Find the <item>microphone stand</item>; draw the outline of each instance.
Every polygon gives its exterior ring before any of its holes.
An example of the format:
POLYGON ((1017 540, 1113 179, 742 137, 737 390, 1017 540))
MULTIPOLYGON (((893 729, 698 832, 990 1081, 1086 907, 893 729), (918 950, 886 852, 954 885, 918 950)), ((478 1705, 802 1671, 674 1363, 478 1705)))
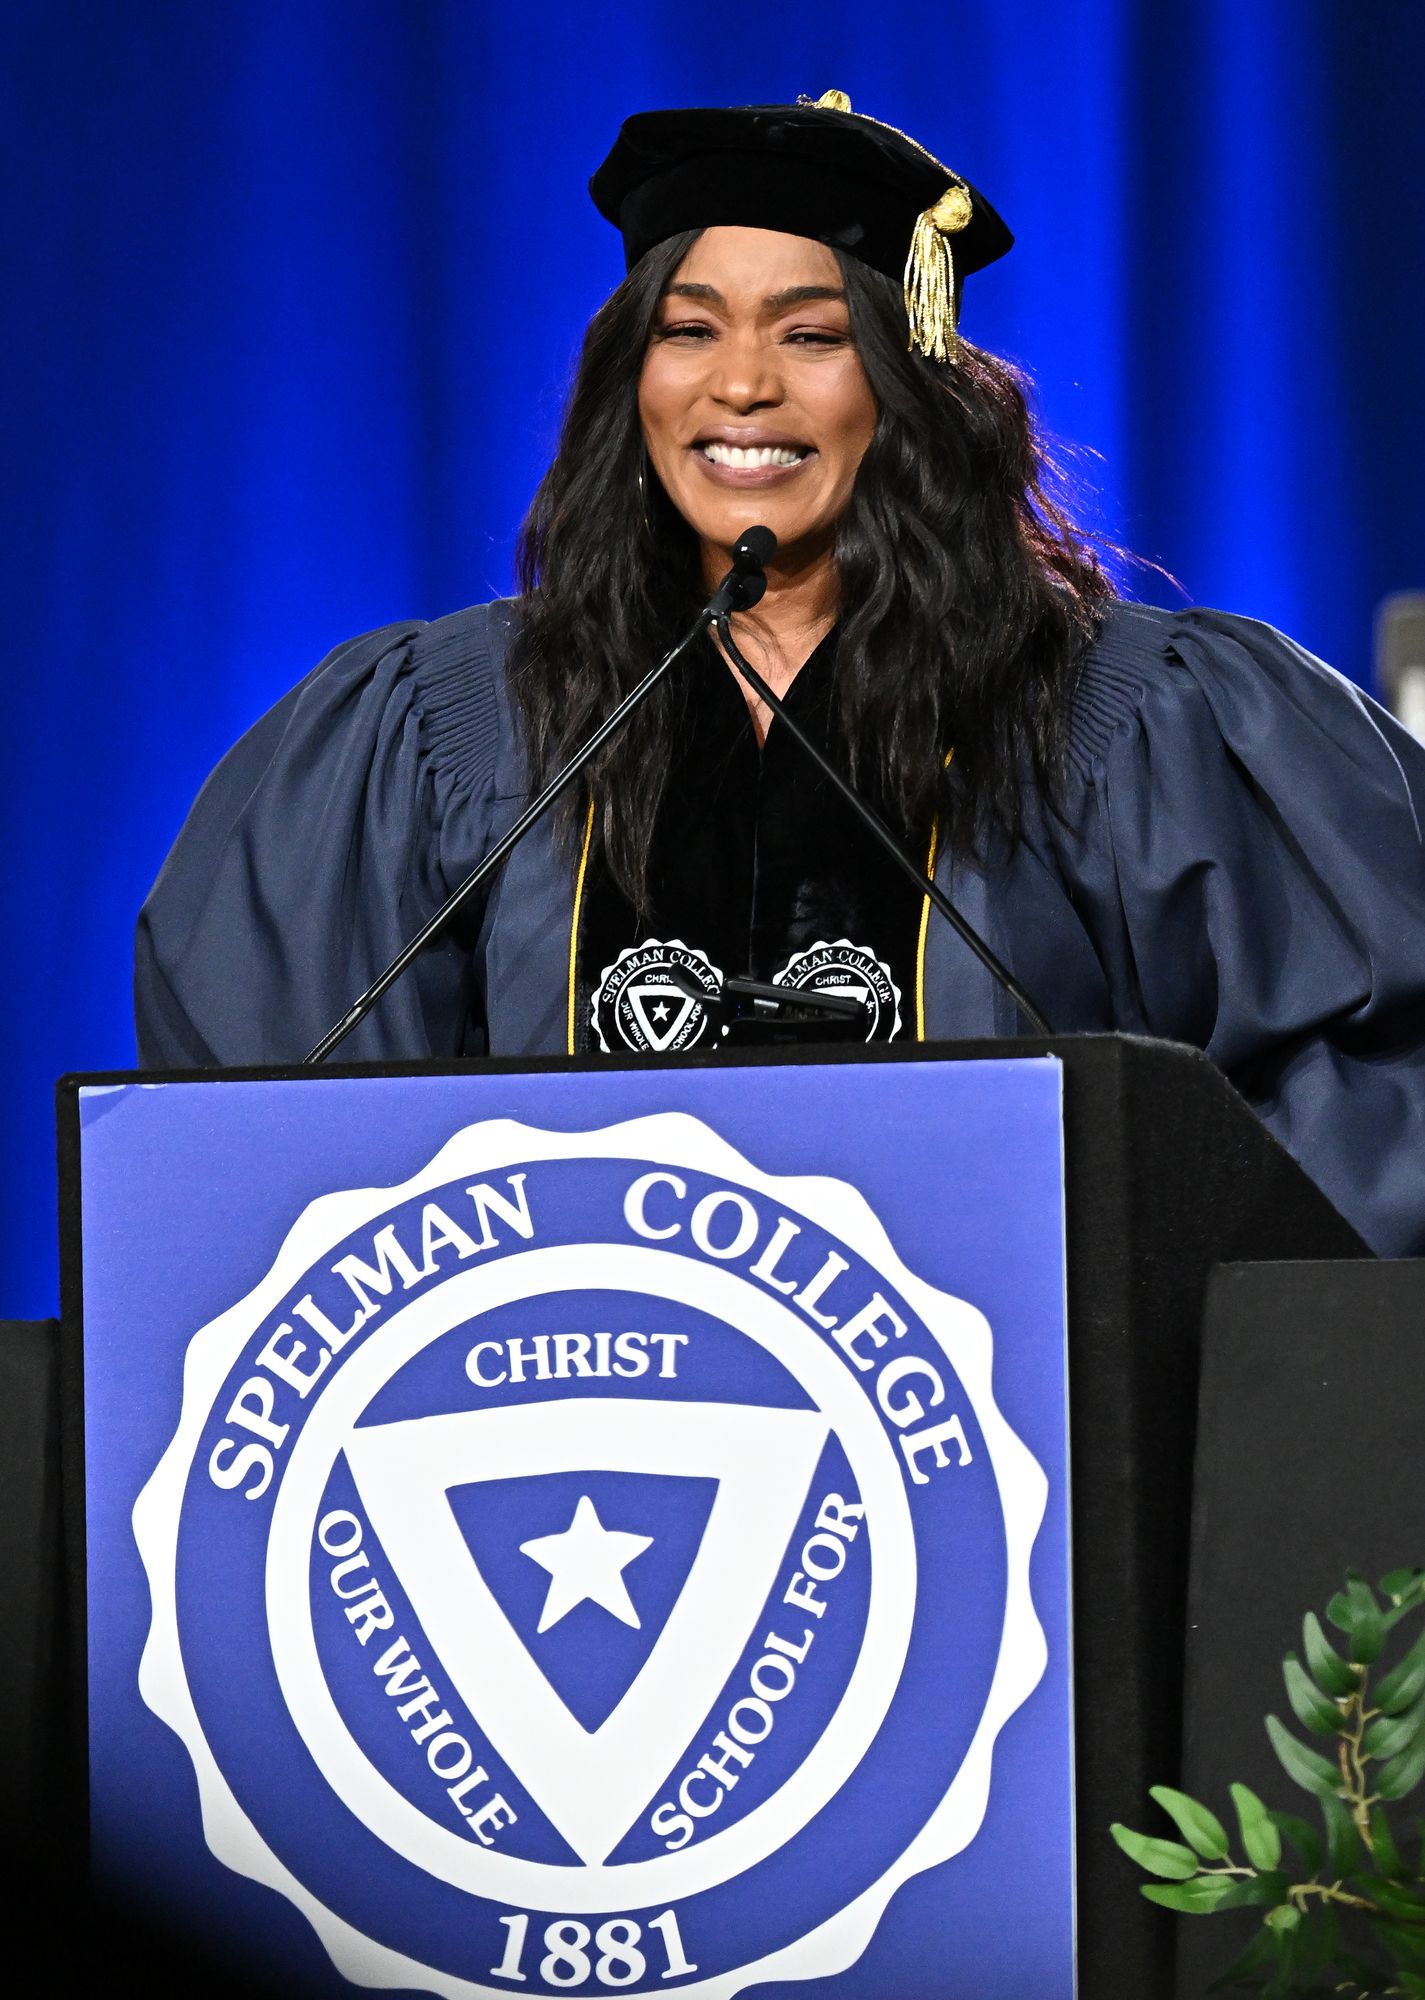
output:
POLYGON ((746 609, 758 602, 767 587, 761 566, 776 544, 767 530, 753 528, 734 546, 732 567, 686 634, 615 708, 441 906, 305 1057, 306 1065, 319 1064, 357 1026, 479 886, 487 880, 681 656, 706 629, 735 609, 746 609))
POLYGON ((744 658, 731 634, 728 611, 720 611, 710 621, 731 663, 789 732, 919 892, 943 916, 1000 987, 1008 994, 1037 1033, 1048 1038, 1053 1031, 1025 990, 934 881, 918 867, 880 817, 840 773, 798 723, 759 672, 744 658))

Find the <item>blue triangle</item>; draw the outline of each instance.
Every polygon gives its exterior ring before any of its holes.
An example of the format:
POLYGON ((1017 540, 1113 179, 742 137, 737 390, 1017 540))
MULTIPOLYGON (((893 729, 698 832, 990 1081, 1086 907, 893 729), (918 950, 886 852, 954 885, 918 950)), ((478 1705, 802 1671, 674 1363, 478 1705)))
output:
POLYGON ((459 1528, 486 1583, 560 1698, 585 1728, 595 1730, 607 1719, 643 1666, 682 1589, 704 1533, 717 1488, 716 1480, 616 1472, 573 1472, 477 1482, 449 1490, 449 1500, 459 1528), (522 1542, 566 1531, 583 1496, 591 1499, 603 1527, 653 1537, 651 1545, 631 1561, 622 1574, 641 1624, 631 1628, 592 1600, 579 1604, 542 1634, 537 1629, 550 1583, 549 1573, 521 1550, 522 1542))

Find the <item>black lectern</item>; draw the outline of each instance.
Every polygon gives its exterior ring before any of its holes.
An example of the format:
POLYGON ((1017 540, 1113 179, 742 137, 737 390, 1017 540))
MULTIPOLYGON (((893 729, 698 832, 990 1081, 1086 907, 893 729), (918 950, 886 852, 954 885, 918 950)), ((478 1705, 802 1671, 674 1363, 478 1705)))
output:
MULTIPOLYGON (((1001 1064, 1050 1055, 1062 1064, 1072 1521, 1079 1992, 1090 2000, 1172 1990, 1173 1922, 1140 1899, 1138 1875, 1106 1838, 1109 1821, 1135 1813, 1149 1784, 1177 1777, 1199 1323, 1210 1272, 1217 1264, 1368 1256, 1365 1246, 1205 1059, 1193 1051, 1121 1036, 847 1050, 844 1074, 908 1062, 1001 1064)), ((138 1078, 69 1078, 61 1087, 61 1152, 65 1237, 65 1527, 69 1582, 66 1615, 56 1596, 36 1614, 43 1633, 28 1655, 38 1661, 63 1621, 73 1670, 71 1700, 83 1685, 83 1429, 82 1425, 83 1227, 78 1190, 79 1088, 137 1082, 138 1078)), ((188 1073, 171 1080, 221 1092, 236 1082, 292 1081, 314 1104, 335 1081, 373 1076, 362 1066, 327 1071, 188 1073)), ((573 1077, 591 1065, 554 1061, 481 1065, 490 1077, 573 1077)), ((719 1070, 718 1058, 597 1064, 599 1071, 719 1070)), ((683 1943, 662 1915, 645 1920, 644 1946, 657 1930, 666 1961, 676 1969, 683 1943)), ((571 1915, 556 1942, 577 1971, 589 1927, 571 1915)), ((737 1068, 774 1070, 800 1060, 783 1050, 739 1053, 737 1068)), ((249 1443, 282 1429, 281 1410, 257 1400, 249 1443)), ((278 1353, 299 1385, 303 1363, 290 1318, 278 1353)), ((383 1072, 397 1089, 402 1078, 469 1074, 414 1064, 383 1072)), ((611 1983, 628 1986, 613 1933, 603 1946, 611 1983)), ((520 1967, 524 1933, 510 1917, 507 1966, 520 1967)), ((376 1267, 378 1281, 399 1290, 399 1257, 376 1267)), ((867 1319, 866 1354, 891 1324, 867 1319)), ((589 1368, 600 1349, 571 1349, 589 1368)), ((825 1066, 836 1054, 820 1048, 807 1058, 825 1066)), ((312 1306, 307 1327, 333 1322, 312 1306)), ((247 1460, 256 1489, 262 1459, 247 1460)), ((333 1527, 330 1552, 347 1546, 333 1527)), ((491 1377, 506 1362, 491 1353, 491 1377)), ((737 1222, 732 1208, 716 1227, 737 1222)))

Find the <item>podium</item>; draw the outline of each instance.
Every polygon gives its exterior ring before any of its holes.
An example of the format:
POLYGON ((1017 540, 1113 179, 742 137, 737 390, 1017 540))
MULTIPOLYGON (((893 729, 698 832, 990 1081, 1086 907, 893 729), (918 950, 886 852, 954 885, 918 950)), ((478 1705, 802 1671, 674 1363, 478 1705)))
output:
MULTIPOLYGON (((931 1139, 938 1128, 924 1107, 964 1103, 964 1124, 945 1125, 946 1187, 983 1191, 984 1206, 967 1197, 980 1250, 990 1256, 997 1300, 1014 1297, 1014 1257, 1024 1255, 1023 1286, 1033 1296, 1041 1347, 1035 1352, 1051 1358, 1054 1283, 1061 1285, 1059 1312, 1068 1329, 1068 1458, 1054 1457, 1051 1423, 1040 1432, 1051 1443, 1035 1448, 1046 1476, 1047 1503, 1038 1526, 1008 1528, 1009 1566, 1030 1578, 1030 1549, 1039 1535, 1032 1592, 1042 1617, 1050 1669, 1010 1704, 1000 1722, 993 1764, 1005 1773, 1003 1797, 1013 1801, 1030 1795, 1012 1786, 1030 1783, 1030 1773, 1016 1775, 1016 1733, 1028 1729, 1031 1715, 1045 1716, 1042 1744, 1053 1746, 1055 1672, 1067 1676, 1066 1631, 1055 1624, 1052 1573, 1053 1523, 1072 1502, 1072 1796, 1076 1847, 1078 1993, 1091 1997, 1172 1991, 1173 1921, 1140 1899, 1137 1874, 1106 1838, 1110 1820, 1133 1815, 1149 1786, 1178 1774, 1199 1315, 1213 1266, 1300 1258, 1358 1258, 1370 1253, 1216 1071, 1196 1052, 1121 1036, 897 1047, 873 1045, 848 1051, 779 1052, 594 1064, 550 1061, 184 1074, 170 1079, 109 1075, 69 1079, 60 1087, 62 1198, 64 1211, 64 1509, 74 1698, 81 1701, 87 1648, 77 1640, 89 1622, 89 1658, 108 1648, 104 1673, 113 1674, 115 1648, 106 1620, 134 1618, 104 1579, 114 1561, 113 1547, 85 1547, 86 1447, 89 1509, 93 1512, 96 1469, 102 1472, 105 1445, 91 1403, 87 1441, 82 1432, 86 1340, 93 1370, 96 1273, 109 1261, 105 1285, 123 1280, 125 1254, 104 1246, 111 1219, 93 1214, 93 1190, 84 1188, 84 1143, 79 1108, 102 1124, 110 1105, 138 1104, 150 1132, 125 1171, 142 1179, 146 1162, 165 1157, 162 1119, 144 1111, 171 1091, 214 1105, 217 1094, 247 1091, 256 1105, 264 1090, 269 1118, 268 1147, 274 1177, 325 1129, 344 1085, 360 1085, 367 1107, 380 1103, 394 1128, 401 1121, 397 1107, 421 1093, 425 1107, 452 1096, 447 1107, 413 1119, 428 1140, 424 1157, 472 1123, 483 1129, 513 1114, 534 1126, 530 1105, 540 1106, 545 1127, 566 1136, 588 1124, 610 1127, 607 1108, 592 1119, 580 1108, 581 1079, 599 1079, 598 1087, 638 1117, 695 1118, 722 1141, 724 1123, 746 1161, 773 1161, 772 1179, 761 1189, 729 1166, 700 1181, 690 1154, 672 1151, 655 1135, 634 1147, 649 1177, 638 1226, 647 1228, 647 1258, 678 1228, 687 1246, 700 1225, 705 1239, 705 1260, 723 1264, 713 1277, 728 1275, 728 1262, 743 1227, 753 1231, 754 1194, 767 1193, 767 1219, 797 1216, 778 1237, 748 1235, 746 1265, 763 1289, 804 1303, 803 1318, 818 1326, 831 1317, 830 1291, 816 1292, 820 1280, 788 1252, 811 1209, 797 1206, 787 1166, 795 1161, 796 1173, 860 1185, 882 1237, 849 1214, 841 1250, 827 1253, 845 1269, 853 1253, 880 1256, 882 1273, 901 1269, 895 1255, 903 1251, 906 1268, 935 1261, 930 1245, 935 1232, 913 1201, 887 1202, 885 1191, 935 1169, 931 1139), (1053 1271, 1031 1260, 1023 1245, 1049 1243, 1057 1190, 1062 1187, 1061 1264, 1053 1271), (1014 1122, 1008 1157, 997 1161, 994 1119, 1014 1122), (793 1143, 795 1118, 789 1107, 811 1106, 806 1114, 810 1136, 793 1143), (876 1156, 864 1185, 857 1181, 857 1149, 876 1156), (996 1264, 983 1239, 1003 1237, 1007 1253, 996 1264), (737 1117, 723 1120, 722 1104, 737 1099, 737 1117), (694 1197, 700 1185, 709 1188, 700 1214, 694 1197)), ((594 1904, 587 1905, 588 1922, 575 1911, 557 1928, 538 1984, 534 1932, 528 1950, 520 1917, 501 1917, 504 1959, 489 1958, 481 1990, 755 1990, 784 1976, 808 1981, 800 1991, 857 1992, 854 1958, 824 1978, 768 1956, 768 1973, 742 1987, 699 1982, 690 1954, 686 1923, 680 1932, 676 1903, 641 1905, 638 1922, 606 1918, 601 1929, 594 1904)), ((302 1324, 289 1316, 267 1344, 276 1360, 241 1406, 250 1420, 227 1432, 208 1486, 251 1516, 271 1479, 277 1479, 284 1442, 273 1443, 316 1388, 302 1383, 320 1351, 313 1329, 324 1329, 332 1354, 318 1365, 339 1380, 332 1356, 347 1328, 336 1325, 330 1303, 308 1299, 311 1308, 302 1324), (268 1391, 286 1380, 285 1403, 268 1391)), ((470 1348, 469 1379, 478 1387, 519 1370, 532 1381, 560 1355, 576 1376, 579 1393, 609 1385, 621 1357, 630 1381, 636 1361, 656 1373, 678 1349, 676 1315, 660 1330, 665 1346, 617 1346, 619 1326, 560 1331, 531 1319, 516 1331, 499 1319, 482 1355, 470 1348)), ((977 1430, 968 1415, 958 1437, 937 1420, 956 1400, 953 1366, 916 1378, 924 1394, 914 1419, 888 1418, 888 1435, 911 1479, 953 1481, 993 1434, 993 1423, 982 1409, 977 1430)), ((190 1183, 185 1217, 204 1214, 206 1245, 188 1237, 168 1253, 193 1258, 238 1231, 244 1196, 222 1161, 205 1150, 201 1134, 223 1129, 199 1119, 182 1143, 189 1149, 180 1165, 165 1169, 190 1183)), ((401 1426, 415 1421, 392 1403, 383 1426, 357 1426, 347 1453, 364 1500, 426 1476, 427 1462, 445 1447, 435 1429, 422 1434, 418 1456, 401 1426)), ((957 1867, 991 1839, 1009 1839, 1014 1829, 998 1826, 999 1775, 990 1775, 983 1824, 955 1856, 895 1878, 893 1913, 872 1923, 866 1948, 884 1952, 903 1907, 922 1928, 935 1929, 935 1900, 957 1867)), ((859 1317, 843 1312, 827 1344, 843 1333, 841 1359, 851 1380, 864 1363, 883 1368, 882 1347, 911 1366, 911 1350, 896 1331, 906 1297, 918 1298, 908 1276, 901 1294, 888 1281, 874 1294, 880 1301, 860 1300, 859 1317)), ((407 1238, 387 1238, 384 1258, 371 1249, 380 1235, 325 1230, 323 1253, 342 1248, 347 1264, 356 1259, 356 1296, 378 1309, 386 1292, 399 1295, 416 1254, 407 1238)), ((612 1501, 582 1493, 568 1530, 528 1537, 529 1563, 562 1562, 588 1499, 594 1527, 606 1539, 596 1545, 606 1566, 620 1554, 633 1564, 632 1540, 656 1541, 659 1522, 640 1521, 641 1532, 610 1531, 612 1501)), ((875 1506, 860 1516, 822 1496, 816 1517, 824 1546, 797 1570, 805 1597, 782 1601, 806 1605, 816 1599, 818 1564, 829 1573, 849 1575, 859 1521, 871 1521, 875 1506)), ((453 1211, 442 1216, 456 1233, 479 1246, 511 1232, 511 1247, 523 1249, 522 1223, 510 1177, 492 1176, 485 1185, 495 1193, 454 1222, 453 1211)), ((791 1686, 796 1649, 809 1643, 811 1611, 796 1630, 773 1629, 753 1686, 791 1686), (787 1664, 779 1679, 765 1661, 780 1649, 787 1664)), ((330 1572, 341 1562, 357 1565, 365 1552, 355 1528, 361 1510, 329 1507, 321 1529, 323 1558, 330 1572)), ((260 1254, 251 1244, 237 1253, 219 1288, 224 1302, 235 1301, 246 1287, 257 1286, 273 1244, 260 1254)), ((784 1503, 772 1484, 750 1493, 749 1506, 766 1510, 768 1532, 786 1538, 799 1495, 784 1503)), ((703 1459, 704 1442, 696 1431, 680 1432, 676 1449, 687 1454, 686 1485, 718 1484, 714 1459, 703 1459)), ((792 1409, 782 1410, 764 1456, 777 1463, 789 1462, 801 1447, 792 1409)), ((1014 1308, 1002 1305, 988 1316, 995 1345, 994 1380, 1001 1387, 1015 1351, 1001 1322, 1014 1308)), ((952 1950, 939 1984, 923 1973, 894 1990, 908 1994, 959 1992, 952 1950)), ((745 1774, 751 1738, 720 1736, 722 1777, 745 1774)), ((474 1833, 501 1834, 501 1812, 476 1786, 457 1803, 487 1815, 474 1833)), ((441 1255, 455 1268, 464 1252, 438 1222, 425 1253, 434 1270, 441 1255)), ((533 1436, 528 1464, 505 1469, 542 1478, 554 1460, 547 1439, 533 1436)), ((404 1135, 382 1185, 404 1180, 421 1147, 404 1135)), ((468 1781, 460 1750, 451 1744, 431 1766, 453 1774, 447 1792, 454 1793, 468 1781)), ((685 1804, 708 1807, 736 1796, 714 1779, 685 1793, 685 1804)), ((904 1411, 909 1375, 898 1375, 877 1392, 882 1410, 904 1411)), ((978 1313, 973 1287, 958 1285, 942 1262, 931 1281, 978 1313)), ((899 1764, 878 1782, 908 1795, 914 1788, 905 1742, 899 1764)), ((671 1842, 689 1825, 689 1845, 700 1831, 693 1810, 665 1814, 671 1842)), ((274 1923, 301 1923, 267 1888, 249 1908, 272 1908, 274 1923)), ((606 1576, 602 1604, 616 1623, 623 1623, 618 1577, 606 1576)), ((168 1398, 163 1425, 167 1433, 178 1416, 175 1377, 155 1386, 154 1394, 168 1398)), ((719 1291, 688 1295, 687 1311, 717 1317, 719 1291)), ((463 1528, 479 1571, 497 1560, 482 1553, 478 1521, 463 1528)), ((670 1542, 677 1531, 699 1546, 697 1522, 679 1531, 670 1509, 665 1531, 670 1542)), ((150 1652, 144 1657, 150 1686, 162 1682, 165 1666, 150 1652)), ((425 1559, 417 1540, 408 1538, 403 1559, 416 1571, 425 1559)), ((320 1202, 286 1218, 283 1228, 307 1227, 320 1202)), ((637 1755, 631 1746, 608 1765, 608 1784, 637 1755)), ((805 1863, 789 1877, 786 1894, 801 1894, 809 1875, 805 1863)), ((435 1709, 415 1707, 410 1723, 413 1732, 434 1721, 435 1709)), ((652 1451, 658 1464, 655 1431, 675 1422, 666 1415, 637 1449, 652 1451)), ((171 1763, 183 1762, 157 1720, 152 1721, 171 1763)), ((933 1538, 920 1549, 924 1574, 933 1574, 933 1538)), ((561 1824, 567 1834, 584 1808, 570 1803, 561 1824)), ((204 1792, 211 1846, 216 1792, 204 1792)), ((762 1710, 746 1709, 741 1721, 755 1735, 762 1710)), ((141 1541, 150 1531, 142 1504, 133 1519, 141 1541)), ((954 1328, 941 1334, 945 1354, 958 1353, 954 1328)), ((274 1235, 275 1209, 270 1201, 262 1209, 268 1235, 274 1235)), ((544 1601, 551 1626, 560 1624, 552 1594, 544 1601)), ((644 1778, 630 1779, 629 1798, 642 1798, 644 1778)), ((123 1406, 110 1395, 104 1406, 106 1422, 123 1406)), ((188 1358, 188 1387, 201 1364, 194 1352, 188 1358)), ((872 1460, 855 1486, 864 1501, 872 1460)), ((981 1982, 962 1988, 986 1995, 1000 1989, 981 1982)), ((142 1203, 125 1210, 124 1228, 142 1213, 142 1203)), ((829 1211, 818 1218, 834 1237, 835 1216, 829 1211)), ((557 1569, 541 1571, 542 1584, 559 1583, 557 1569)), ((453 1727, 429 1736, 430 1743, 460 1733, 453 1727)), ((390 1518, 391 1543, 407 1532, 390 1518)), ((1002 1496, 1015 1484, 1001 1469, 1002 1496)), ((1054 1875, 1053 1856, 1045 1858, 1046 1880, 1054 1875)), ((615 1482, 621 1474, 606 1467, 600 1476, 615 1482)), ((979 1607, 985 1617, 999 1617, 992 1604, 979 1607)), ((867 1771, 874 1744, 862 1746, 867 1771)), ((574 1487, 557 1489, 570 1505, 574 1487)), ((595 1831, 589 1852, 603 1851, 595 1831)), ((456 1161, 456 1183, 469 1163, 456 1161)), ((711 1515, 700 1532, 712 1538, 711 1515)), ((202 1593, 208 1584, 179 1585, 202 1593)), ((563 1197, 551 1193, 552 1214, 563 1197)), ((333 1187, 352 1189, 339 1175, 333 1187)), ((910 1642, 907 1659, 919 1660, 910 1642)))

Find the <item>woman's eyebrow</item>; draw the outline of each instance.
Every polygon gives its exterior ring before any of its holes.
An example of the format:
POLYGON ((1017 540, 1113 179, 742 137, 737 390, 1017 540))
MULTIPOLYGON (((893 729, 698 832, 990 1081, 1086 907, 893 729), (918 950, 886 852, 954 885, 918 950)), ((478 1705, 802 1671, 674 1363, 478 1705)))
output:
POLYGON ((817 285, 804 285, 787 288, 770 295, 763 302, 763 312, 770 316, 774 316, 797 305, 817 301, 828 301, 846 303, 846 293, 842 288, 817 285))
MULTIPOLYGON (((762 313, 767 316, 775 316, 801 304, 817 301, 846 302, 846 294, 841 288, 817 285, 804 285, 786 288, 767 296, 762 302, 762 313)), ((715 287, 706 284, 687 282, 673 282, 666 287, 665 296, 693 299, 725 309, 727 301, 715 287)))

